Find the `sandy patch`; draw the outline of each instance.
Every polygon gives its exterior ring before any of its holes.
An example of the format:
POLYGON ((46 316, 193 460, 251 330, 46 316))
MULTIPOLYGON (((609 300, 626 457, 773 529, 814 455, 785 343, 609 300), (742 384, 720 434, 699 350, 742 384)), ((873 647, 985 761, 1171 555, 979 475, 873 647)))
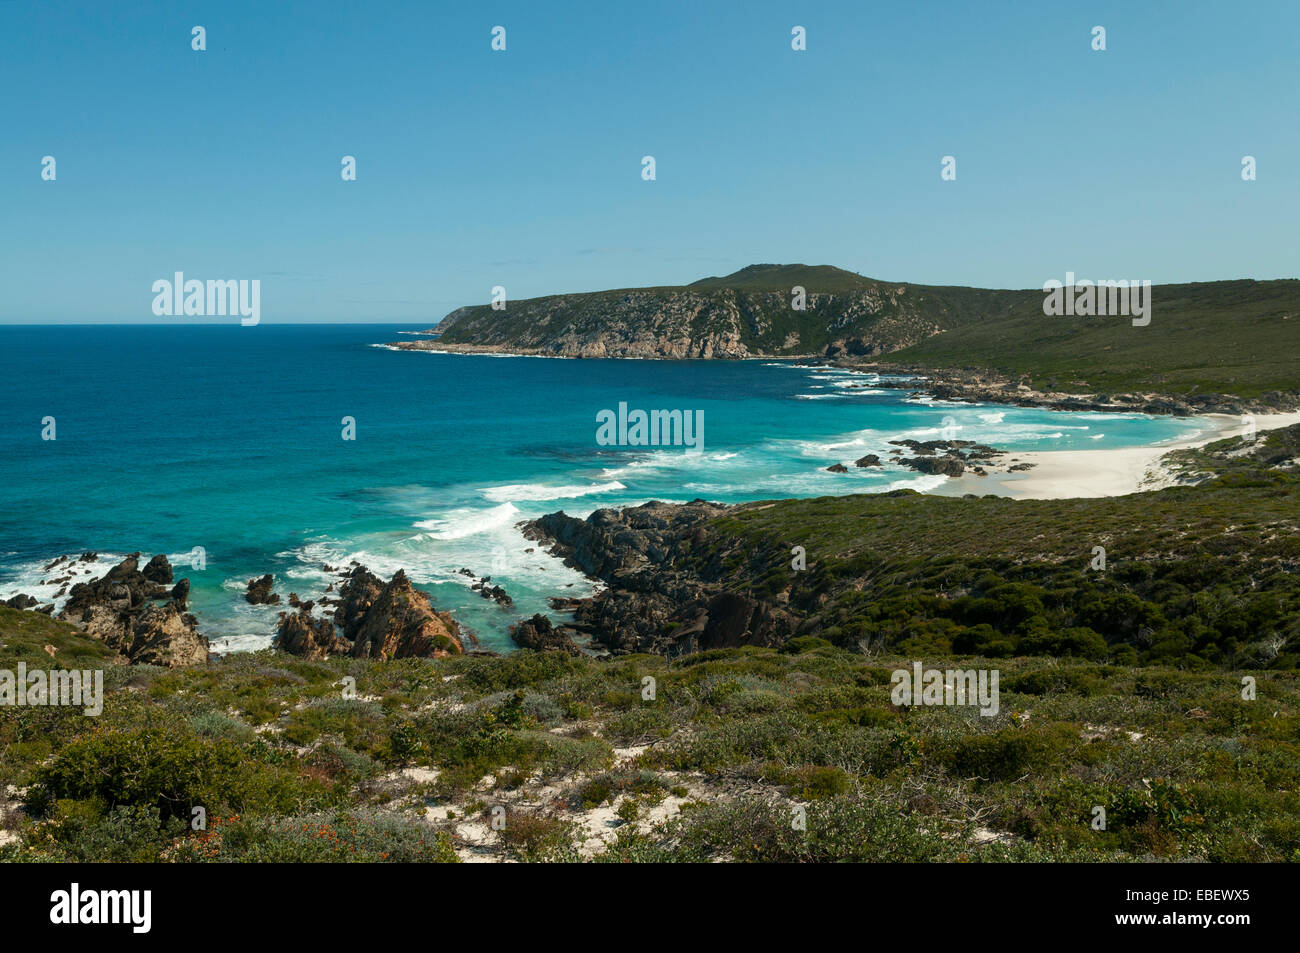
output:
MULTIPOLYGON (((950 479, 934 492, 944 495, 987 494, 1025 499, 1089 498, 1124 495, 1174 485, 1174 475, 1159 462, 1166 453, 1241 435, 1245 430, 1240 417, 1226 414, 1208 414, 1196 418, 1206 423, 1206 428, 1190 438, 1142 447, 1073 451, 1018 451, 1005 457, 1015 456, 1019 462, 1035 464, 1033 469, 1018 473, 995 473, 982 477, 969 473, 950 479)), ((1300 413, 1255 414, 1257 432, 1300 424, 1300 413)))

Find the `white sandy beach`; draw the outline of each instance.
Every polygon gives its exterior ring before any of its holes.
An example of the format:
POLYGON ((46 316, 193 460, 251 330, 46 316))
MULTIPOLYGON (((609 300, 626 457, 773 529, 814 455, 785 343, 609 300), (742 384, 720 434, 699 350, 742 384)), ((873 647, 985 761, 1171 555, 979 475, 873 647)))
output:
MULTIPOLYGON (((1158 461, 1170 451, 1203 445, 1221 439, 1240 435, 1246 430, 1240 417, 1226 414, 1210 414, 1197 417, 1207 423, 1207 429, 1193 438, 1143 447, 1077 451, 1031 451, 1014 453, 1018 462, 1035 464, 1032 470, 1015 473, 999 472, 983 477, 969 473, 949 480, 943 487, 933 491, 944 495, 987 494, 1027 499, 1055 499, 1114 496, 1161 488, 1173 484, 1173 478, 1158 461)), ((1300 423, 1300 413, 1255 414, 1257 433, 1300 423)))

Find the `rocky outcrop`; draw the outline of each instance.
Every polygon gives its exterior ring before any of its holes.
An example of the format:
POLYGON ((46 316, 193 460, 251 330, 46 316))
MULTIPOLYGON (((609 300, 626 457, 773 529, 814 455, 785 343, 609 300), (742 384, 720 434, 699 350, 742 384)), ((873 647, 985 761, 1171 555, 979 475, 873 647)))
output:
POLYGON ((326 618, 318 618, 312 615, 310 603, 305 603, 306 607, 295 613, 281 612, 275 645, 283 651, 309 659, 317 659, 349 653, 352 647, 350 643, 339 635, 332 621, 326 618))
POLYGON ((874 454, 868 454, 855 461, 855 467, 861 468, 874 467, 878 467, 882 466, 882 462, 878 456, 874 454))
POLYGON ((259 578, 248 580, 245 599, 248 603, 256 605, 261 604, 280 604, 281 596, 272 592, 274 581, 272 574, 267 574, 259 578))
POLYGON ((512 639, 518 647, 539 651, 560 651, 576 656, 582 654, 572 639, 566 629, 554 627, 549 618, 539 612, 531 618, 511 627, 510 634, 512 639))
MULTIPOLYGON (((891 444, 912 450, 917 456, 909 458, 902 457, 896 462, 921 473, 954 477, 960 476, 969 469, 979 475, 988 475, 980 466, 973 466, 974 461, 992 460, 1001 456, 1004 452, 989 446, 966 440, 942 440, 920 441, 905 439, 890 441, 891 444)), ((895 450, 890 453, 902 453, 895 450)))
POLYGON ((403 571, 399 570, 366 610, 350 653, 356 658, 386 659, 464 654, 458 625, 448 613, 435 611, 426 595, 414 589, 403 571))
POLYGON ((553 554, 562 557, 567 564, 605 583, 609 587, 589 599, 575 600, 573 628, 614 653, 653 652, 672 657, 709 648, 739 645, 779 645, 794 632, 795 618, 780 605, 754 599, 729 587, 731 573, 724 568, 721 555, 699 567, 700 554, 708 550, 712 537, 709 521, 727 511, 725 506, 697 500, 687 504, 650 503, 621 510, 600 509, 584 520, 556 512, 524 524, 524 536, 549 543, 553 554))
POLYGON ((952 477, 962 476, 966 469, 966 465, 958 458, 946 457, 930 457, 904 458, 899 462, 918 472, 933 475, 942 475, 952 477))
POLYGON ((502 608, 509 608, 513 606, 513 600, 500 585, 491 585, 491 576, 486 576, 479 578, 469 568, 461 568, 458 572, 475 580, 471 586, 471 590, 477 592, 482 598, 495 600, 502 608))
POLYGON ((425 594, 415 589, 401 569, 387 583, 356 562, 344 574, 337 600, 320 599, 320 604, 333 603, 334 609, 324 609, 321 617, 314 616, 315 601, 299 601, 297 613, 281 612, 274 645, 281 650, 308 658, 347 654, 353 657, 379 659, 441 656, 465 653, 464 643, 474 637, 461 629, 449 613, 436 611, 425 594))
POLYGON ((21 610, 32 608, 38 605, 38 601, 36 598, 24 593, 19 593, 6 601, 2 604, 10 608, 21 610))
POLYGON ((145 664, 169 667, 193 666, 206 664, 209 651, 209 641, 197 632, 197 621, 193 615, 185 613, 177 603, 170 602, 162 605, 149 605, 134 622, 130 647, 123 653, 135 664, 145 664))
POLYGON ((162 554, 157 554, 148 562, 142 572, 143 577, 152 582, 162 585, 170 585, 173 581, 173 573, 172 568, 166 556, 162 554))
POLYGON ((73 586, 60 618, 71 622, 126 657, 131 663, 176 667, 205 664, 208 657, 208 640, 197 632, 197 619, 184 611, 189 589, 188 580, 183 579, 169 588, 174 573, 165 556, 156 554, 141 572, 138 552, 127 557, 98 580, 73 586))
POLYGON ((383 591, 385 583, 363 566, 357 565, 347 572, 346 577, 339 589, 339 600, 334 613, 334 622, 342 629, 344 637, 350 641, 356 640, 367 613, 383 591))
POLYGON ((848 471, 846 467, 843 464, 837 463, 824 468, 829 472, 836 473, 847 473, 848 471))

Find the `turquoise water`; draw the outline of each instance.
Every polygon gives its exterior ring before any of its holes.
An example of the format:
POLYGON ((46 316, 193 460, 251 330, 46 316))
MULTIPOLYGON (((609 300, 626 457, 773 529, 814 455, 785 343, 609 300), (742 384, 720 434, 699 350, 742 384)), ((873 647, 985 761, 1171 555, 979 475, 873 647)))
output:
POLYGON ((1072 414, 1009 407, 905 401, 906 392, 868 387, 862 375, 779 362, 652 362, 458 356, 380 348, 413 326, 238 326, 0 327, 5 373, 0 379, 0 597, 23 591, 50 598, 41 567, 56 556, 93 550, 108 558, 135 551, 168 553, 192 581, 192 607, 206 635, 234 650, 268 645, 278 608, 248 606, 241 597, 248 577, 273 572, 277 591, 312 599, 332 580, 320 567, 359 560, 386 577, 400 567, 492 649, 510 648, 505 626, 546 608, 547 595, 586 595, 591 585, 522 538, 514 524, 557 509, 581 516, 602 506, 702 497, 724 502, 911 488, 934 491, 946 480, 896 468, 857 470, 850 462, 868 452, 886 458, 891 438, 934 439, 951 416, 956 436, 1011 450, 1088 449, 1146 444, 1185 437, 1205 427, 1204 421, 1138 415, 1072 414), (596 414, 624 402, 632 409, 703 411, 704 448, 609 448, 596 443, 596 414), (478 597, 460 566, 491 577, 516 599, 511 611, 478 597), (42 418, 55 417, 57 440, 41 440, 42 418), (356 418, 356 440, 342 440, 343 417, 356 418), (188 568, 194 547, 204 548, 206 569, 188 568), (848 474, 826 473, 834 461, 851 464, 848 474))

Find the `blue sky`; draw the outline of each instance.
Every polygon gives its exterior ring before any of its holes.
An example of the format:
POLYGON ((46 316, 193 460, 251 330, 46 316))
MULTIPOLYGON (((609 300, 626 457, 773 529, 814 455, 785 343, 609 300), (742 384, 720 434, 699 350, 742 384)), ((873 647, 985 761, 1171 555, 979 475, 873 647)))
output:
POLYGON ((756 262, 828 263, 893 281, 1033 288, 1072 269, 1078 276, 1176 281, 1297 276, 1300 245, 1300 5, 1291 0, 1245 4, 1182 2, 803 2, 523 3, 345 2, 70 3, 0 0, 0 322, 153 321, 151 282, 169 276, 261 279, 263 321, 433 321, 458 305, 487 301, 495 284, 514 298, 625 286, 684 283, 756 262), (1258 181, 1241 181, 1241 156, 1257 157, 1258 181), (342 155, 357 157, 357 182, 340 180, 342 155), (957 157, 957 181, 940 180, 941 156, 957 157), (506 26, 507 51, 490 50, 491 27, 506 26), (190 50, 192 26, 207 28, 207 51, 190 50), (807 28, 807 51, 790 50, 792 26, 807 28), (1091 50, 1090 29, 1107 27, 1107 51, 1091 50), (642 181, 640 158, 655 155, 657 181, 642 181), (57 181, 41 181, 42 156, 56 157, 57 181))

